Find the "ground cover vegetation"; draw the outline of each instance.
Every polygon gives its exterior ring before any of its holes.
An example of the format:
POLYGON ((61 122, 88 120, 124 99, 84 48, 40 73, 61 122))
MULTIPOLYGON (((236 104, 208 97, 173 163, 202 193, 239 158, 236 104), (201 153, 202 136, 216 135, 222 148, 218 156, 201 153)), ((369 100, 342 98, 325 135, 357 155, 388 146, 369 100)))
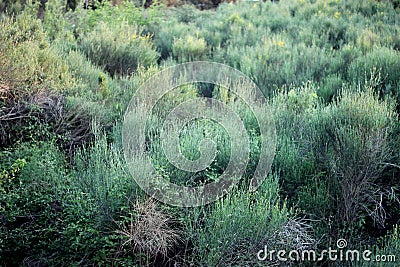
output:
MULTIPOLYGON (((364 0, 288 0, 259 2, 179 1, 143 2, 113 1, 87 2, 51 0, 36 2, 21 0, 0 0, 0 266, 270 266, 350 266, 349 262, 322 261, 317 263, 308 261, 287 262, 257 260, 257 252, 267 246, 272 249, 297 250, 336 248, 338 238, 344 238, 351 249, 369 248, 375 255, 395 255, 400 262, 400 122, 400 2, 364 0), (225 196, 214 203, 198 208, 180 208, 164 205, 148 197, 135 182, 125 163, 121 134, 123 115, 134 93, 150 76, 169 66, 195 60, 221 62, 242 71, 256 83, 268 100, 276 126, 276 153, 270 174, 256 192, 250 192, 245 184, 254 172, 260 153, 260 136, 253 113, 226 90, 199 83, 189 84, 165 95, 147 123, 149 137, 162 127, 162 118, 178 103, 200 95, 212 96, 237 110, 249 131, 250 160, 241 183, 225 196)), ((218 154, 213 163, 203 171, 191 174, 174 167, 160 151, 160 139, 153 138, 146 151, 162 176, 178 184, 193 186, 216 180, 226 167, 230 156, 230 138, 221 126, 208 120, 198 120, 182 128, 179 148, 188 159, 200 157, 198 148, 200 139, 211 138, 217 143, 218 154)), ((145 178, 147 174, 138 158, 138 174, 145 178)), ((377 266, 375 262, 352 262, 356 266, 377 266)), ((381 265, 396 266, 395 262, 381 265)))

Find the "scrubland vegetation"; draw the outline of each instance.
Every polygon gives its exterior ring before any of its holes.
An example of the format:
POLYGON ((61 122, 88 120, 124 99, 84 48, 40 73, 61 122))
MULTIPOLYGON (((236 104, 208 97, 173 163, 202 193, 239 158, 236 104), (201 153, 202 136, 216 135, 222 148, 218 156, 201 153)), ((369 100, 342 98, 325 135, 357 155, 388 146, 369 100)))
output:
MULTIPOLYGON (((400 259, 400 123, 400 1, 346 0, 284 0, 277 2, 252 2, 220 3, 216 8, 200 10, 211 3, 197 1, 187 4, 177 1, 148 4, 121 1, 95 3, 96 8, 84 9, 80 2, 73 11, 64 1, 50 0, 46 4, 2 0, 0 4, 0 210, 0 266, 267 266, 277 264, 284 266, 398 266, 400 259), (159 70, 180 63, 198 60, 221 62, 242 71, 256 83, 267 98, 276 124, 276 153, 270 174, 256 192, 250 192, 244 182, 216 202, 202 207, 182 208, 168 206, 151 199, 136 184, 125 163, 121 135, 124 112, 138 87, 159 70), (397 263, 320 261, 286 262, 257 260, 257 252, 267 246, 273 250, 312 249, 319 251, 335 246, 339 238, 346 239, 350 249, 370 249, 374 254, 396 255, 397 263)), ((217 179, 229 161, 229 135, 217 124, 201 120, 184 128, 180 148, 188 158, 197 159, 199 140, 207 137, 217 141, 218 155, 209 168, 191 175, 171 165, 158 149, 157 138, 146 151, 162 176, 179 184, 194 186, 217 179)), ((175 104, 208 92, 225 103, 235 105, 235 99, 222 89, 213 91, 203 83, 183 86, 177 94, 166 95, 157 111, 159 118, 175 104)), ((249 131, 251 156, 243 180, 250 179, 259 157, 259 132, 249 131)), ((250 109, 242 109, 241 113, 247 126, 255 123, 250 109)), ((148 123, 149 133, 163 125, 155 115, 148 123)))

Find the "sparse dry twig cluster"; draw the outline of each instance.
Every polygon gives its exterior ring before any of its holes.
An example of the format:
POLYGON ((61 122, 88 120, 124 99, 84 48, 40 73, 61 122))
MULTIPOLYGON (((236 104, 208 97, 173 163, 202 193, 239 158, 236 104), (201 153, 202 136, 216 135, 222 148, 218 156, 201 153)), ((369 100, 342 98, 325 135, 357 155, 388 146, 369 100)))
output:
POLYGON ((138 201, 134 202, 129 201, 132 209, 130 213, 130 217, 116 232, 126 238, 121 247, 128 247, 128 250, 135 253, 143 253, 152 258, 159 256, 167 257, 168 253, 173 249, 175 245, 181 241, 180 232, 172 227, 173 219, 159 208, 157 202, 153 199, 149 198, 142 202, 138 201))

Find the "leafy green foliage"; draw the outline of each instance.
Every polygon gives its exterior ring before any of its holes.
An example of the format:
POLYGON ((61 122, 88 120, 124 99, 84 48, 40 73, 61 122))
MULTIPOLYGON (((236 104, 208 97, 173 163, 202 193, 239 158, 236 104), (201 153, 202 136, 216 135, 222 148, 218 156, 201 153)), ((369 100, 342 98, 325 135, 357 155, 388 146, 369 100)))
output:
POLYGON ((30 10, 27 10, 14 18, 6 18, 0 22, 1 24, 0 37, 2 41, 0 45, 0 68, 1 78, 0 82, 2 86, 11 87, 16 87, 14 92, 4 92, 11 93, 17 97, 20 92, 32 91, 50 87, 52 90, 61 89, 69 85, 69 76, 68 69, 64 61, 58 56, 56 52, 49 44, 46 40, 46 36, 39 19, 36 19, 30 10))
MULTIPOLYGON (((400 95, 400 37, 398 1, 348 0, 303 0, 227 3, 215 1, 191 1, 202 8, 219 5, 214 10, 198 10, 194 6, 166 7, 156 2, 147 8, 131 2, 98 2, 94 10, 77 6, 75 11, 67 10, 63 1, 51 0, 44 6, 0 0, 0 193, 0 265, 35 265, 134 266, 199 265, 204 266, 261 265, 255 254, 266 245, 274 249, 305 249, 311 244, 324 249, 334 244, 339 237, 347 239, 350 245, 373 244, 375 254, 398 254, 399 189, 400 165, 400 128, 398 118, 400 95), (201 95, 216 98, 231 108, 243 121, 249 137, 249 161, 241 183, 224 197, 206 207, 183 209, 165 206, 145 197, 134 181, 135 176, 148 177, 147 155, 163 178, 180 185, 196 186, 217 180, 228 164, 232 147, 230 136, 220 124, 200 118, 182 127, 179 137, 180 150, 187 159, 194 160, 200 157, 200 142, 207 137, 216 143, 217 156, 209 167, 196 173, 185 172, 170 163, 163 151, 160 137, 164 119, 177 105, 201 95), (277 132, 277 143, 272 175, 268 176, 257 192, 247 192, 247 185, 257 165, 262 140, 257 120, 268 120, 267 116, 257 116, 239 97, 226 88, 207 84, 187 84, 163 96, 148 118, 137 116, 132 119, 132 131, 137 125, 146 123, 146 153, 136 157, 134 178, 128 171, 122 153, 121 124, 125 110, 134 93, 150 77, 167 66, 194 60, 205 60, 225 63, 242 71, 255 81, 271 104, 277 132), (294 217, 296 213, 313 220, 306 223, 294 217)), ((163 3, 179 6, 181 2, 170 0, 163 3)), ((240 88, 240 94, 248 93, 247 88, 240 88)))
POLYGON ((137 28, 132 28, 125 24, 111 28, 105 24, 100 24, 93 28, 95 29, 81 38, 80 43, 81 49, 92 62, 103 68, 112 75, 121 74, 129 74, 136 71, 138 67, 148 67, 156 63, 158 56, 157 52, 153 49, 149 34, 147 35, 142 35, 142 32, 137 28))
POLYGON ((220 265, 229 266, 233 265, 256 264, 258 259, 253 255, 258 250, 263 249, 263 245, 280 246, 276 243, 278 239, 272 240, 273 235, 281 229, 288 220, 289 212, 285 204, 281 205, 278 192, 278 182, 277 177, 270 176, 264 182, 259 191, 254 194, 240 190, 233 190, 224 198, 219 200, 213 205, 212 210, 208 215, 204 210, 193 211, 194 218, 188 218, 190 224, 187 225, 189 237, 193 240, 193 250, 194 260, 196 265, 211 265, 215 266, 220 265), (203 221, 200 219, 203 214, 203 221))
POLYGON ((199 38, 189 35, 187 35, 184 39, 182 38, 174 39, 172 49, 173 55, 179 63, 190 61, 206 60, 207 50, 207 44, 203 38, 199 38))

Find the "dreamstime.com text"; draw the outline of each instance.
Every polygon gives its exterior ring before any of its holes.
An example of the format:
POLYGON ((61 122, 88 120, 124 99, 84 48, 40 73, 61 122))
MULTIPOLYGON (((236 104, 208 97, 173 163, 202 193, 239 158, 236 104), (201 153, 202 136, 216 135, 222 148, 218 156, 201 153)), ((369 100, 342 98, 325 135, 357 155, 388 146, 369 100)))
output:
POLYGON ((374 256, 372 251, 367 249, 362 251, 355 249, 356 250, 345 249, 347 246, 347 241, 344 239, 338 239, 336 244, 337 248, 330 248, 320 251, 319 253, 315 250, 292 250, 288 251, 284 250, 268 250, 266 245, 263 250, 258 251, 257 256, 258 260, 262 261, 266 261, 266 260, 271 262, 276 261, 286 262, 287 261, 308 261, 312 262, 321 261, 340 261, 344 262, 347 261, 354 262, 352 261, 392 262, 396 262, 396 255, 389 254, 387 255, 376 255, 374 256))

